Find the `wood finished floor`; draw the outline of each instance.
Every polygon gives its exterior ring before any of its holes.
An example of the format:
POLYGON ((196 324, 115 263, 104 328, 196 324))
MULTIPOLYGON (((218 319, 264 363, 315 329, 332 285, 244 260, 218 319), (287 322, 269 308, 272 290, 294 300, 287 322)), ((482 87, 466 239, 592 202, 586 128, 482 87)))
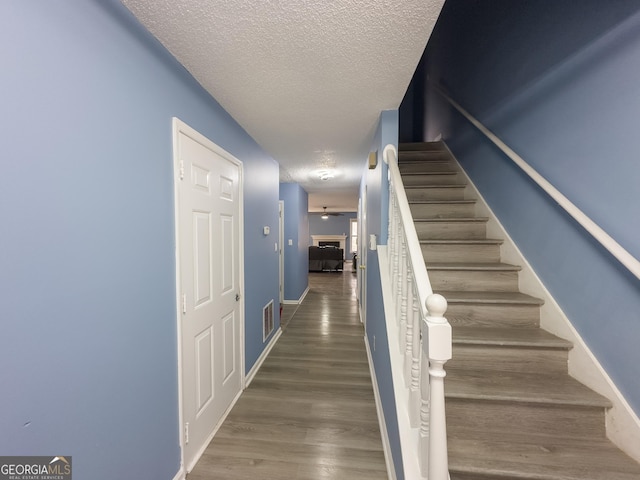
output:
POLYGON ((372 386, 355 294, 356 276, 349 270, 342 273, 310 273, 310 290, 301 306, 285 306, 283 316, 284 332, 249 387, 244 392, 194 469, 188 476, 188 480, 234 480, 239 479, 274 480, 366 480, 387 479, 387 475, 372 386))

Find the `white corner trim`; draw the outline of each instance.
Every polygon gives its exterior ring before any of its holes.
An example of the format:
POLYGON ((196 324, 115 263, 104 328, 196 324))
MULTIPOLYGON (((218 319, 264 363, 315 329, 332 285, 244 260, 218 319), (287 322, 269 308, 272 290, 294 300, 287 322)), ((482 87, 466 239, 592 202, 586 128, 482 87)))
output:
POLYGON ((272 349, 275 345, 282 334, 282 329, 281 326, 273 336, 266 347, 264 349, 261 354, 245 377, 244 387, 245 389, 248 387, 260 368, 272 349))
POLYGON ((374 363, 371 354, 369 342, 366 333, 364 339, 368 360, 373 387, 379 426, 382 440, 386 466, 389 480, 397 480, 388 433, 386 426, 386 422, 383 409, 376 376, 374 363))
POLYGON ((174 480, 184 480, 186 479, 186 475, 182 466, 181 466, 180 470, 177 472, 173 479, 174 480))
MULTIPOLYGON (((626 400, 545 286, 488 205, 467 174, 458 164, 459 170, 467 182, 467 188, 472 196, 478 200, 476 207, 478 214, 489 218, 487 225, 487 238, 501 238, 505 241, 500 248, 501 258, 505 263, 520 265, 522 269, 519 273, 519 287, 521 292, 543 299, 544 303, 540 310, 540 327, 549 332, 571 342, 574 347, 569 351, 568 372, 572 377, 611 401, 613 406, 606 413, 606 435, 615 445, 640 463, 640 420, 626 400)), ((446 144, 444 145, 454 159, 455 158, 446 144)))
POLYGON ((282 304, 289 305, 300 305, 304 300, 309 291, 310 287, 308 285, 307 287, 298 300, 284 300, 283 299, 282 304))
POLYGON ((395 309, 392 303, 392 284, 388 269, 388 248, 385 244, 378 247, 379 264, 385 319, 385 327, 387 331, 387 336, 393 383, 398 425, 402 454, 404 477, 412 480, 422 479, 417 453, 419 446, 419 429, 410 427, 408 407, 409 403, 409 390, 405 387, 403 366, 404 356, 400 351, 398 333, 395 322, 395 309))

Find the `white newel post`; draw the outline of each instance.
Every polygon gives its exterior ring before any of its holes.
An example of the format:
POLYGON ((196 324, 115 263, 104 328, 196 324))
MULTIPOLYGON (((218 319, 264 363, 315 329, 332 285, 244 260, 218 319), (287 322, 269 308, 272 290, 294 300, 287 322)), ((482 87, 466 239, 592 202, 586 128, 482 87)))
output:
MULTIPOLYGON (((428 426, 430 430, 428 439, 427 472, 423 471, 423 476, 426 472, 429 480, 449 480, 448 468, 447 436, 446 427, 444 381, 445 374, 444 365, 452 356, 452 343, 451 326, 444 317, 447 306, 445 298, 438 294, 434 294, 427 297, 426 304, 428 314, 422 326, 423 340, 423 359, 428 358, 429 397, 427 401, 428 409, 428 426)), ((423 370, 426 370, 426 364, 422 364, 423 370)), ((423 373, 422 378, 426 378, 423 373)))

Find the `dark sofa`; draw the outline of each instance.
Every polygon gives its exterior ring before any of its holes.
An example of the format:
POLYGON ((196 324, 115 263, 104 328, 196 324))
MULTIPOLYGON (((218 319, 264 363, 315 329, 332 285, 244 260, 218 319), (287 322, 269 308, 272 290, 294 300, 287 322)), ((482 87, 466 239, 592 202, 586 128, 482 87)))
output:
POLYGON ((309 271, 338 271, 343 269, 344 257, 344 253, 343 249, 329 246, 324 247, 310 246, 309 249, 309 271))

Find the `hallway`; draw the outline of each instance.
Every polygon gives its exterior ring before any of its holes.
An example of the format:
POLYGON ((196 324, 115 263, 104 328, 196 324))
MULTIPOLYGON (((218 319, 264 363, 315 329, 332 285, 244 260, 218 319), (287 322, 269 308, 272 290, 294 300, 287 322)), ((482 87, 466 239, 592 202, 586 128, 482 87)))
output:
POLYGON ((248 479, 273 480, 326 480, 388 479, 386 469, 372 386, 355 293, 357 276, 350 270, 340 273, 309 273, 310 290, 300 307, 284 306, 284 332, 252 382, 241 397, 192 472, 188 476, 188 480, 225 480, 248 479))

